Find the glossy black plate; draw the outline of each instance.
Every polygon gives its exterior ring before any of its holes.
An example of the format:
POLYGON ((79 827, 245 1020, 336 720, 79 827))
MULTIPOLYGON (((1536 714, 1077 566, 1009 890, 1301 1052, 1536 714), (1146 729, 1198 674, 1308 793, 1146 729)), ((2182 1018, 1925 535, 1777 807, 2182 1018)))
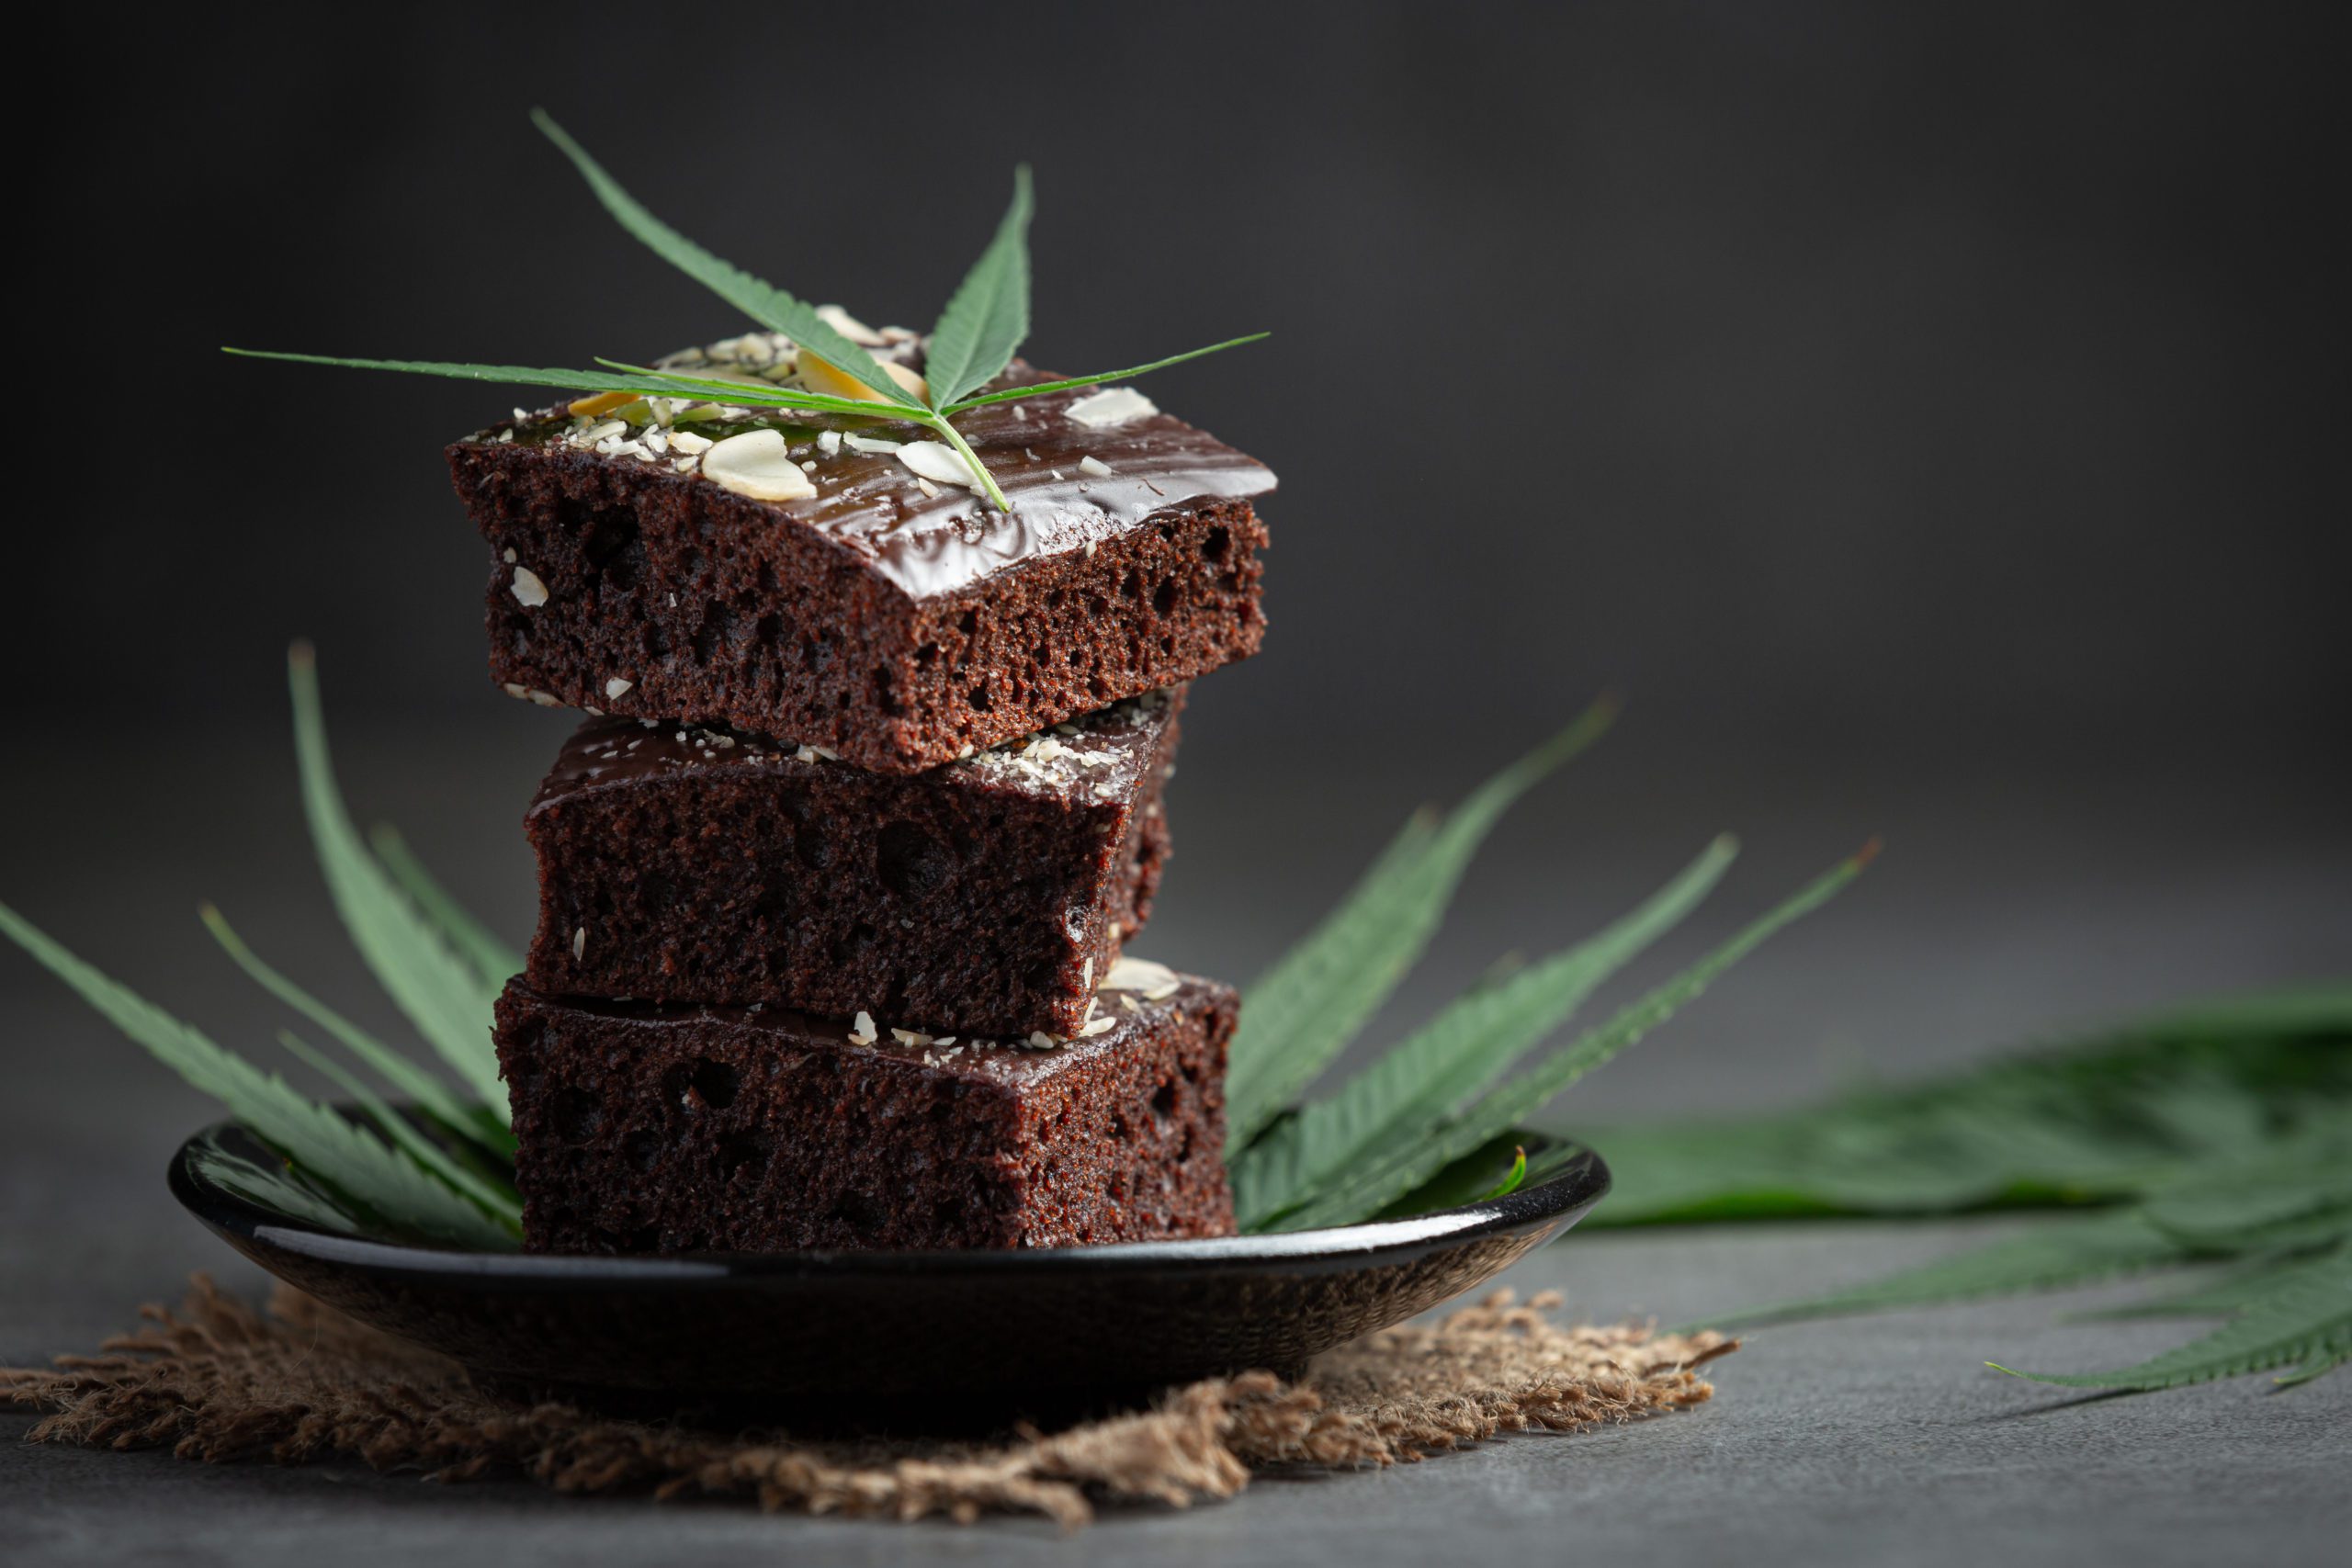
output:
POLYGON ((1256 1366, 1294 1372, 1316 1353, 1411 1316, 1478 1285, 1578 1220, 1607 1191, 1611 1178, 1598 1155, 1527 1134, 1531 1167, 1558 1166, 1514 1192, 1413 1217, 1291 1234, 1033 1251, 844 1252, 630 1258, 436 1250, 355 1236, 241 1193, 236 1170, 277 1162, 232 1122, 195 1134, 173 1158, 169 1184, 182 1204, 232 1247, 273 1274, 371 1325, 452 1357, 490 1386, 628 1405, 660 1400, 880 1405, 900 1401, 1045 1412, 1133 1396, 1170 1383, 1256 1366))

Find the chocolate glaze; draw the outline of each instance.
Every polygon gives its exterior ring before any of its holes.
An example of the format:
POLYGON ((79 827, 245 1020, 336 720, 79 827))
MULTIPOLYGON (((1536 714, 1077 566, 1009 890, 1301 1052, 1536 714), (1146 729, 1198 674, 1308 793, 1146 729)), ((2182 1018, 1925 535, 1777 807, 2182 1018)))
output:
MULTIPOLYGON (((820 532, 876 563, 882 575, 917 599, 951 592, 1019 563, 1117 537, 1198 497, 1256 497, 1275 488, 1275 475, 1263 465, 1164 412, 1105 428, 1089 428, 1067 417, 1070 405, 1102 389, 1086 388, 972 410, 955 418, 956 428, 980 456, 1012 508, 1001 513, 975 491, 944 485, 928 497, 894 453, 820 452, 816 440, 826 429, 901 442, 936 438, 920 425, 883 419, 775 411, 691 427, 714 438, 765 426, 785 433, 795 460, 814 459, 815 496, 790 502, 753 503, 820 532), (1108 476, 1082 473, 1079 464, 1090 457, 1112 469, 1108 476)), ((560 408, 492 428, 475 440, 491 439, 511 428, 517 443, 536 444, 562 434, 570 419, 560 408)), ((1058 378, 1018 360, 988 390, 1058 378)), ((921 354, 910 346, 888 356, 919 365, 921 354)), ((677 482, 708 482, 697 477, 677 476, 677 482)))
MULTIPOLYGON (((630 784, 684 772, 752 768, 785 776, 815 769, 845 766, 798 747, 718 726, 659 723, 611 716, 588 718, 568 739, 535 797, 529 811, 590 789, 630 784)), ((1080 791, 1116 795, 1129 789, 1151 761, 1159 733, 1147 720, 1174 699, 1167 693, 1151 693, 949 764, 944 770, 969 770, 983 785, 1038 794, 1080 791)))

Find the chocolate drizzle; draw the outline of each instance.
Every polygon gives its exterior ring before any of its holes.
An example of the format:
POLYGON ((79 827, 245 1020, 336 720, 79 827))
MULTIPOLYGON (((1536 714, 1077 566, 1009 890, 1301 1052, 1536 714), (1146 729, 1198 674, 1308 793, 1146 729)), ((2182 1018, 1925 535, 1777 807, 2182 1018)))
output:
MULTIPOLYGON (((899 443, 935 438, 920 424, 774 410, 690 427, 715 439, 761 426, 784 433, 795 460, 812 461, 816 497, 756 504, 822 532, 876 562, 881 574, 914 598, 949 593, 1027 560, 1114 539, 1199 497, 1253 497, 1273 490, 1276 478, 1267 467, 1169 415, 1156 412, 1110 427, 1090 428, 1068 417, 1069 406, 1096 389, 1083 389, 975 409, 955 418, 956 427, 979 456, 1012 506, 1007 513, 962 486, 937 485, 930 495, 893 452, 822 451, 818 439, 827 430, 899 443), (1110 472, 1084 469, 1088 458, 1110 472)), ((517 443, 537 444, 560 437, 570 421, 559 410, 511 426, 517 443)), ((1056 378, 1017 361, 989 389, 1056 378)), ((680 474, 679 483, 709 482, 680 474)))

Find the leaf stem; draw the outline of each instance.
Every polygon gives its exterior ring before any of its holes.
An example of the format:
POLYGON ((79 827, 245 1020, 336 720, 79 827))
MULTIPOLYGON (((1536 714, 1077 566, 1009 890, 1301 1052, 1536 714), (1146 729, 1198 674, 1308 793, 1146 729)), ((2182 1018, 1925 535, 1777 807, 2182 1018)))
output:
POLYGON ((922 422, 944 437, 956 450, 979 481, 990 502, 1001 512, 1011 513, 1010 503, 979 457, 955 428, 944 412, 927 417, 922 422))

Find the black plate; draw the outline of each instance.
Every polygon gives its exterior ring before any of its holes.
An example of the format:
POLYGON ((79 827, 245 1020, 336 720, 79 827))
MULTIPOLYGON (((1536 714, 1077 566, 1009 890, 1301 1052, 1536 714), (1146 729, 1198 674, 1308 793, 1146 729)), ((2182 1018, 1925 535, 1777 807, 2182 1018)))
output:
POLYGON ((447 1251, 356 1237, 241 1195, 220 1179, 221 1166, 282 1168, 233 1122, 202 1129, 178 1150, 168 1173, 175 1197, 231 1246, 273 1274, 371 1325, 452 1357, 489 1385, 627 1405, 652 1401, 851 1402, 865 1410, 900 1401, 1045 1412, 1131 1396, 1169 1383, 1258 1366, 1293 1372, 1316 1353, 1409 1317, 1482 1283, 1580 1218, 1608 1190, 1611 1177, 1597 1154, 1526 1134, 1531 1163, 1565 1156, 1567 1163, 1510 1194, 1408 1218, 1289 1234, 1030 1251, 842 1252, 630 1258, 447 1251))

